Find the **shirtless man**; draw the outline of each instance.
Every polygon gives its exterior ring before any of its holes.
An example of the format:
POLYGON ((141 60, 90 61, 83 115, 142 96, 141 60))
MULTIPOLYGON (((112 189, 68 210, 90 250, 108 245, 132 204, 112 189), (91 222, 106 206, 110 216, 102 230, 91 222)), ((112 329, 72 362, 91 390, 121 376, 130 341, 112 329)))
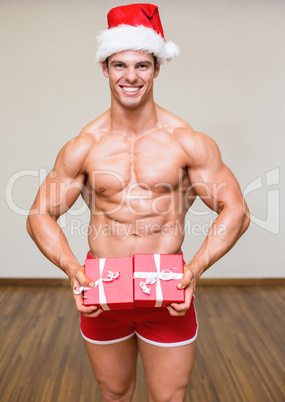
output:
MULTIPOLYGON (((46 257, 66 273, 70 279, 71 287, 92 286, 92 281, 84 275, 84 268, 74 255, 57 221, 74 203, 81 194, 90 209, 89 258, 122 257, 131 256, 135 253, 150 253, 171 254, 180 253, 184 236, 182 229, 187 211, 198 195, 218 215, 201 247, 191 261, 186 264, 184 276, 177 286, 185 290, 185 303, 173 303, 166 308, 143 309, 139 311, 104 311, 94 306, 84 307, 82 295, 73 294, 77 309, 81 314, 81 329, 88 355, 104 401, 130 401, 135 388, 137 355, 139 350, 145 368, 147 389, 150 401, 183 401, 190 378, 194 360, 197 325, 192 296, 199 278, 206 270, 231 249, 249 225, 249 214, 236 179, 222 161, 217 145, 209 136, 194 131, 186 122, 157 105, 153 98, 153 83, 159 73, 162 62, 169 59, 169 49, 166 55, 152 48, 150 44, 135 48, 128 42, 122 50, 122 37, 117 51, 112 48, 107 55, 100 53, 100 41, 99 37, 99 59, 102 63, 103 75, 109 79, 111 94, 111 108, 85 127, 78 136, 67 143, 59 153, 53 169, 46 178, 33 204, 27 222, 28 232, 46 257), (108 235, 102 229, 110 228, 108 235)), ((143 16, 159 18, 157 7, 143 4, 120 7, 112 10, 109 15, 109 33, 118 28, 117 15, 130 17, 130 11, 138 10, 143 16)), ((131 29, 138 29, 140 24, 130 22, 131 29)), ((172 43, 172 57, 178 52, 172 43)), ((164 51, 167 45, 163 40, 164 51)))

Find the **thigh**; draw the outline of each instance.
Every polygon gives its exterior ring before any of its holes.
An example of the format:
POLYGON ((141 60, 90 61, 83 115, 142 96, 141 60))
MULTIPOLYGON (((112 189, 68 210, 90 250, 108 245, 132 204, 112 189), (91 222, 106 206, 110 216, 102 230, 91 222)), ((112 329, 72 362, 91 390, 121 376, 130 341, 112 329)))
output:
POLYGON ((106 345, 93 344, 85 340, 85 345, 90 362, 96 379, 100 388, 104 400, 116 400, 115 398, 122 396, 127 396, 131 397, 135 387, 136 377, 136 369, 138 349, 137 344, 136 337, 132 336, 131 338, 120 342, 106 345))
POLYGON ((179 402, 184 400, 185 395, 190 379, 194 362, 195 352, 195 341, 187 345, 175 347, 162 347, 153 345, 138 339, 139 350, 141 355, 145 371, 148 393, 150 402, 155 402, 172 401, 179 402))

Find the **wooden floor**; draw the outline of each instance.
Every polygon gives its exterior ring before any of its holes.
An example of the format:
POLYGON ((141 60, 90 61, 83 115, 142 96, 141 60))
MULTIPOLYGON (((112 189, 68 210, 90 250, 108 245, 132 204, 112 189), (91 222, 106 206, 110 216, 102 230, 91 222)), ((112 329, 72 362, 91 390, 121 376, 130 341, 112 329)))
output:
MULTIPOLYGON (((200 287, 196 293, 196 306, 199 322, 199 333, 197 344, 196 360, 190 385, 188 390, 187 401, 196 402, 285 402, 285 288, 276 286, 261 286, 259 287, 200 287)), ((1 325, 0 340, 0 402, 83 402, 100 401, 100 395, 90 367, 79 331, 78 315, 75 309, 69 287, 7 287, 1 286, 0 291, 1 325)), ((139 359, 137 386, 133 402, 147 402, 143 370, 139 359)))

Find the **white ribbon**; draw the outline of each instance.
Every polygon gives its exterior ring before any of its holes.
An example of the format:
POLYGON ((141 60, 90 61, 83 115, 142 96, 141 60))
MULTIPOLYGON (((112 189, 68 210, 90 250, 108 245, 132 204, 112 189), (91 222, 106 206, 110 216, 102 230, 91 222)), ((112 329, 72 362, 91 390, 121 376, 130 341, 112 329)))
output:
MULTIPOLYGON (((118 278, 120 273, 119 272, 119 271, 115 273, 111 271, 107 271, 106 274, 106 278, 102 278, 104 268, 106 260, 106 258, 99 258, 99 268, 100 276, 98 280, 95 283, 94 287, 89 287, 81 286, 77 292, 76 287, 78 285, 74 285, 73 292, 78 295, 81 294, 84 290, 95 289, 98 285, 99 287, 99 303, 101 306, 103 310, 110 310, 110 309, 106 302, 106 296, 105 294, 103 282, 110 282, 118 278)), ((84 299, 87 296, 83 296, 84 299)))
POLYGON ((157 272, 134 272, 134 278, 142 279, 146 279, 146 281, 141 281, 139 284, 142 290, 146 294, 150 294, 150 289, 147 285, 152 285, 156 283, 156 302, 155 307, 161 307, 163 301, 163 297, 161 285, 160 280, 166 281, 176 279, 183 279, 183 274, 181 273, 173 272, 173 270, 178 270, 174 267, 160 271, 160 254, 154 254, 154 259, 157 272))

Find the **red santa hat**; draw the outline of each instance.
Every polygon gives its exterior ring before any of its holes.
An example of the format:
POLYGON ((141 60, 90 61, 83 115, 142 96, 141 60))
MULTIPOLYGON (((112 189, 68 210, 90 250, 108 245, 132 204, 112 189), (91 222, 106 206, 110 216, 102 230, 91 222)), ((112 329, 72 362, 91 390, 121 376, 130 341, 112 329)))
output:
POLYGON ((108 23, 108 29, 100 32, 97 38, 98 44, 96 57, 96 61, 103 63, 110 55, 126 50, 136 50, 154 54, 160 64, 170 61, 179 54, 179 47, 171 41, 166 43, 162 26, 159 15, 158 7, 151 4, 131 4, 114 8, 110 10, 107 17, 108 23))

